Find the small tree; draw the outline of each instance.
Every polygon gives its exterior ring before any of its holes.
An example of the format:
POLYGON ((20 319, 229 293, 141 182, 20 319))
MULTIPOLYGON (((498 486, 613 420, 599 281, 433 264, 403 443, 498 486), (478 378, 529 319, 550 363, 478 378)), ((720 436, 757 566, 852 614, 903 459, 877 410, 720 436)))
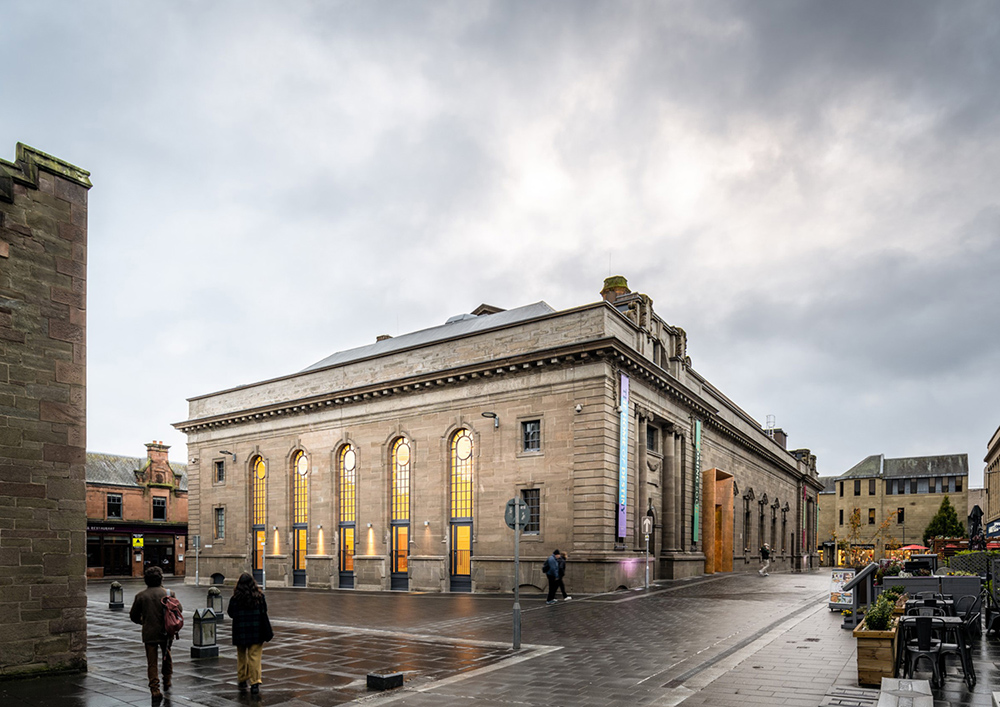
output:
POLYGON ((930 521, 923 534, 923 545, 929 545, 930 538, 939 537, 954 537, 961 538, 966 536, 965 526, 959 519, 955 509, 946 495, 934 517, 930 521))

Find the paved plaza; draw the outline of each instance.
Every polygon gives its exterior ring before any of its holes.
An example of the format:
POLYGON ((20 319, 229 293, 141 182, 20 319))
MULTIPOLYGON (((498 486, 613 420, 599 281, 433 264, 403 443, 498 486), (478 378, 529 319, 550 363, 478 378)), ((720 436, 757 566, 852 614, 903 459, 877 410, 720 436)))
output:
MULTIPOLYGON (((444 707, 473 704, 478 707, 632 705, 662 707, 677 705, 795 705, 803 707, 831 704, 831 694, 856 687, 855 640, 826 605, 829 570, 795 574, 729 574, 656 584, 649 589, 583 597, 546 607, 543 595, 522 596, 522 650, 512 650, 511 596, 320 591, 269 588, 267 597, 276 636, 264 649, 264 681, 259 699, 237 691, 235 654, 226 620, 219 627, 219 658, 191 660, 191 611, 205 605, 207 590, 167 580, 183 602, 188 623, 174 649, 175 683, 163 705, 218 707, 252 706, 321 707, 351 703, 444 707), (386 693, 368 692, 366 674, 386 667, 404 672, 405 687, 386 693)), ((0 705, 15 706, 70 705, 108 707, 150 704, 138 627, 128 621, 127 610, 142 581, 126 582, 126 612, 108 611, 108 581, 93 581, 89 587, 89 673, 0 683, 0 705)), ((970 693, 958 675, 950 676, 935 705, 990 706, 989 684, 996 685, 999 654, 987 640, 977 652, 978 686, 970 693)))

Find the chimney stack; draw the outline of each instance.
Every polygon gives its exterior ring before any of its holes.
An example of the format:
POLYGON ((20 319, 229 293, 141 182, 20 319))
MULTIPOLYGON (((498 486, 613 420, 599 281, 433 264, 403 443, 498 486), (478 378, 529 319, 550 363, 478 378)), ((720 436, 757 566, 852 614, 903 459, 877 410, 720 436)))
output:
POLYGON ((613 276, 605 279, 601 295, 604 301, 614 304, 618 297, 625 295, 630 293, 625 276, 613 276))

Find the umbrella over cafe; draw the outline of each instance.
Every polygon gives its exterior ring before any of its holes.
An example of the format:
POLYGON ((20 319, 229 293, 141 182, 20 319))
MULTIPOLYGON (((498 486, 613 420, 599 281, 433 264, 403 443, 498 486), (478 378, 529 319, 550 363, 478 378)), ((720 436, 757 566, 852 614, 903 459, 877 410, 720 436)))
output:
POLYGON ((915 551, 928 550, 928 547, 913 544, 901 547, 899 550, 908 551, 915 551))

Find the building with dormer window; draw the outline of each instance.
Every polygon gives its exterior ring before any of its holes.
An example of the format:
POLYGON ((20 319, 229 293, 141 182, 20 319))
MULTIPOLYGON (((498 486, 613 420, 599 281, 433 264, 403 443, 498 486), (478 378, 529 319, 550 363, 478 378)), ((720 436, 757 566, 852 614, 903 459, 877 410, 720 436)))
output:
POLYGON ((187 539, 188 498, 186 466, 168 461, 168 446, 159 441, 146 444, 147 455, 146 459, 88 452, 86 456, 87 576, 95 578, 109 576, 142 576, 145 566, 158 565, 166 575, 184 576, 187 539))

